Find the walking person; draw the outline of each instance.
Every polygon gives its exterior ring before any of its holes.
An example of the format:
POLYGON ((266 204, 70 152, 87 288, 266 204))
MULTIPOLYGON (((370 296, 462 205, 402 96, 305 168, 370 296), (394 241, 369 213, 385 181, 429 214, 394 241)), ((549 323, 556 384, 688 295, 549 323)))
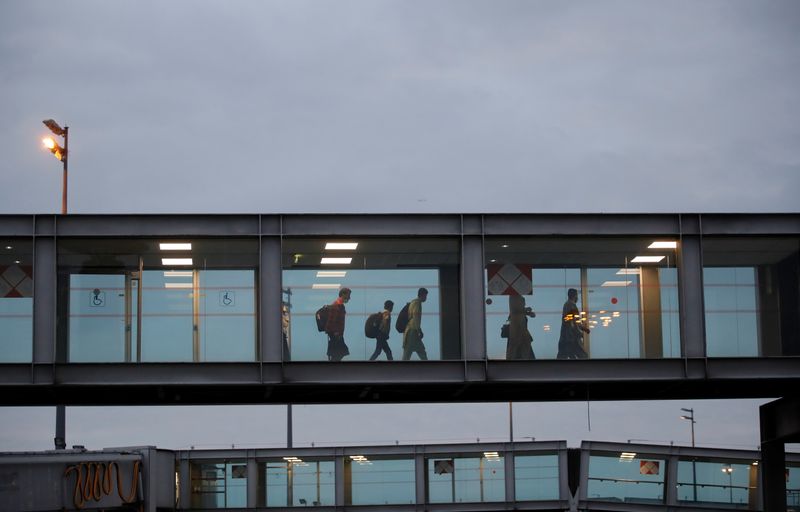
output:
POLYGON ((580 313, 577 306, 578 294, 577 289, 571 288, 568 291, 568 297, 562 309, 562 320, 557 359, 586 359, 588 356, 583 347, 583 333, 589 333, 590 329, 585 324, 581 322, 580 313))
POLYGON ((426 301, 429 291, 425 288, 419 288, 417 297, 410 302, 408 306, 408 322, 403 334, 403 360, 409 360, 412 354, 416 352, 420 360, 428 360, 423 338, 424 334, 421 328, 422 304, 426 301))
POLYGON ((388 342, 391 323, 391 314, 394 303, 390 299, 384 302, 384 309, 381 315, 381 322, 375 337, 376 341, 376 346, 375 350, 371 356, 370 361, 377 359, 381 352, 385 352, 388 361, 393 360, 392 352, 388 342))
POLYGON ((327 352, 328 360, 332 362, 337 362, 342 360, 344 356, 349 355, 349 350, 345 342, 344 337, 346 311, 345 304, 350 301, 351 290, 347 287, 340 289, 337 299, 329 306, 329 311, 327 320, 325 324, 325 331, 328 336, 328 347, 327 352))

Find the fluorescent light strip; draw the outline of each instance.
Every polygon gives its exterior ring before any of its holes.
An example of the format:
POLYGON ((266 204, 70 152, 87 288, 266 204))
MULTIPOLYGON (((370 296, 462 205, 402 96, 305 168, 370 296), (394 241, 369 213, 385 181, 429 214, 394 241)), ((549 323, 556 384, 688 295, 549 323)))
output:
POLYGON ((677 241, 654 241, 647 247, 650 249, 677 249, 677 241))
POLYGON ((162 265, 175 265, 177 266, 190 265, 194 264, 192 258, 162 258, 162 265))
POLYGON ((603 287, 624 287, 629 285, 632 284, 632 281, 606 281, 600 286, 603 287))
POLYGON ((661 261, 667 256, 644 256, 638 255, 630 261, 633 263, 656 263, 661 261))
POLYGON ((356 250, 358 246, 358 242, 327 242, 325 246, 325 250, 356 250))
POLYGON ((623 268, 625 269, 621 269, 616 272, 617 275, 640 275, 641 273, 641 269, 637 268, 623 268))
POLYGON ((166 282, 168 283, 164 283, 164 287, 170 289, 185 289, 192 288, 193 284, 192 283, 184 282, 166 282))
POLYGON ((342 264, 349 264, 353 261, 351 257, 322 257, 320 264, 329 264, 333 265, 342 264))
POLYGON ((318 271, 316 275, 317 278, 322 278, 331 277, 329 278, 338 277, 345 277, 347 272, 345 271, 318 271))
POLYGON ((340 285, 341 284, 327 283, 315 283, 313 284, 312 285, 312 289, 339 289, 340 285))
POLYGON ((193 275, 193 271, 164 271, 163 275, 165 276, 163 277, 192 277, 193 275))
POLYGON ((181 250, 192 250, 192 243, 159 243, 160 250, 164 251, 181 250))

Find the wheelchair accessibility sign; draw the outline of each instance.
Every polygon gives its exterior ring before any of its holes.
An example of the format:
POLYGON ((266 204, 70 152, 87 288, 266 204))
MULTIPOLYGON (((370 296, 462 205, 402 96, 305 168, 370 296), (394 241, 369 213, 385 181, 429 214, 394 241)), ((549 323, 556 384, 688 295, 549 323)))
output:
POLYGON ((235 292, 231 290, 223 290, 219 292, 219 305, 225 307, 231 307, 235 306, 235 292))
POLYGON ((90 307, 104 307, 106 303, 105 300, 105 293, 99 289, 93 289, 90 294, 90 307))

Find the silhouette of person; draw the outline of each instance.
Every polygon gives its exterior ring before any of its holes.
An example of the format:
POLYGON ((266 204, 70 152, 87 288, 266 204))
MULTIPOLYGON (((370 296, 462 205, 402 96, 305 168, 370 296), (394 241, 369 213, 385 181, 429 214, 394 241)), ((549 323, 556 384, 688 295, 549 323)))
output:
POLYGON ((580 315, 577 305, 578 293, 576 289, 570 288, 568 291, 568 298, 563 307, 562 312, 562 321, 559 341, 557 359, 587 359, 588 355, 583 348, 583 332, 587 333, 591 331, 581 322, 580 315))
POLYGON ((394 303, 390 299, 384 302, 384 309, 382 313, 381 323, 376 338, 376 348, 370 358, 371 361, 376 359, 382 351, 386 354, 388 360, 393 360, 393 357, 391 349, 388 344, 389 335, 391 323, 391 314, 394 303))
POLYGON ((523 296, 513 295, 509 297, 508 337, 506 355, 506 359, 526 360, 535 359, 535 355, 532 348, 532 343, 533 339, 527 327, 528 317, 534 318, 536 316, 530 307, 525 307, 525 300, 523 296))
POLYGON ((419 288, 417 297, 410 302, 408 310, 409 316, 409 320, 403 334, 403 360, 409 360, 412 353, 416 352, 420 360, 427 360, 427 354, 424 344, 422 340, 424 335, 421 328, 422 303, 427 300, 428 290, 425 288, 419 288))
POLYGON ((339 292, 338 297, 330 306, 330 308, 325 326, 325 331, 328 336, 328 345, 327 354, 329 361, 336 362, 341 361, 343 357, 349 355, 349 350, 345 342, 344 337, 346 311, 345 304, 350 301, 351 291, 349 288, 342 288, 339 292))

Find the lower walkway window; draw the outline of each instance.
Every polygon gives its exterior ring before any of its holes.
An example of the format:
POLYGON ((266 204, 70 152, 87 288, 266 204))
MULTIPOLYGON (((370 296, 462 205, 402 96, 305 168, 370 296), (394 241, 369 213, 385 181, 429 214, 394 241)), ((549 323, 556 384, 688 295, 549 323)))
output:
POLYGON ((495 452, 486 452, 481 455, 452 457, 444 456, 427 459, 427 490, 429 503, 493 502, 505 501, 505 482, 504 457, 495 452))
POLYGON ((552 500, 559 500, 559 467, 557 454, 539 454, 535 455, 514 455, 515 483, 515 497, 517 501, 552 500))
POLYGON ((292 457, 284 457, 279 460, 268 461, 259 466, 259 487, 258 496, 259 506, 278 507, 333 506, 335 502, 335 468, 333 459, 328 460, 292 457))
POLYGON ((743 505, 747 508, 756 508, 758 496, 758 465, 745 463, 741 461, 714 461, 706 459, 680 460, 678 466, 677 487, 679 501, 706 504, 720 504, 743 505))
POLYGON ((247 506, 247 474, 245 461, 227 462, 193 462, 190 467, 191 489, 191 508, 212 509, 243 508, 247 506))
POLYGON ((631 452, 622 452, 618 454, 594 454, 590 456, 587 497, 590 500, 599 500, 629 503, 660 504, 664 502, 664 484, 666 469, 665 459, 646 456, 631 452))
POLYGON ((355 505, 379 505, 402 504, 414 504, 416 500, 415 488, 415 465, 413 459, 391 459, 360 455, 345 457, 345 503, 355 505))

